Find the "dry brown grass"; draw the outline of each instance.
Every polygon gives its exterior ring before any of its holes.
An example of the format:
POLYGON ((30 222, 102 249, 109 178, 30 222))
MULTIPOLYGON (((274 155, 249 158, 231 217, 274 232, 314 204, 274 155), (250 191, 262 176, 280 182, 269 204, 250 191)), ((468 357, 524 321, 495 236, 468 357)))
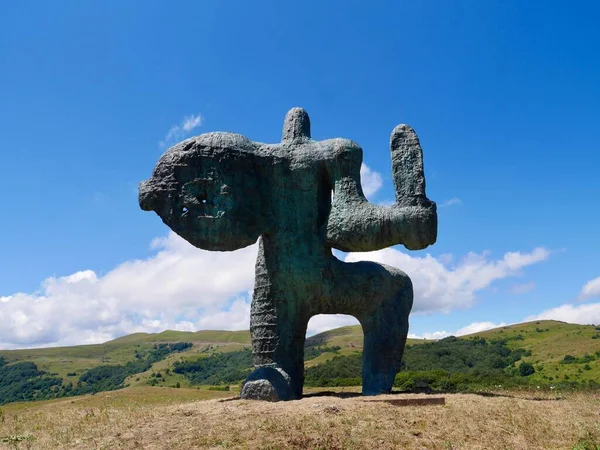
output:
POLYGON ((235 400, 228 401, 210 400, 165 404, 149 402, 126 402, 102 401, 88 397, 74 401, 51 402, 30 408, 5 408, 4 419, 0 418, 0 437, 17 436, 12 442, 0 444, 0 448, 63 449, 183 449, 203 448, 270 449, 575 449, 580 450, 600 445, 600 394, 570 394, 558 399, 549 395, 541 400, 530 395, 487 397, 476 395, 456 394, 446 396, 446 406, 411 406, 399 407, 372 400, 424 397, 417 395, 397 395, 366 398, 362 397, 312 396, 295 402, 275 403, 235 400))

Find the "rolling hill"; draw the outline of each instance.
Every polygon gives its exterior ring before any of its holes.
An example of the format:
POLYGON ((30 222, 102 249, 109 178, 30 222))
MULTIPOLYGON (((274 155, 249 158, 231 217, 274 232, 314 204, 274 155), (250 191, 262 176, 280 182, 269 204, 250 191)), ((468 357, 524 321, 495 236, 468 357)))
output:
MULTIPOLYGON (((38 394, 23 399, 51 398, 129 386, 133 388, 153 386, 172 387, 190 387, 238 383, 251 368, 249 331, 211 331, 183 332, 171 330, 155 334, 137 333, 112 340, 103 344, 18 350, 0 350, 0 370, 3 362, 6 370, 18 367, 45 372, 32 375, 49 382, 35 389, 51 389, 40 398, 38 394), (58 385, 69 387, 64 393, 58 385), (175 343, 186 344, 178 347, 175 343)), ((473 353, 480 348, 460 346, 461 341, 490 343, 482 351, 487 352, 493 349, 504 357, 511 352, 518 356, 497 366, 507 373, 516 374, 523 363, 531 364, 533 368, 527 379, 532 384, 577 383, 600 383, 600 326, 571 324, 557 321, 537 321, 507 326, 469 335, 437 342, 409 339, 405 356, 408 370, 434 370, 438 368, 431 355, 454 352, 453 358, 465 360, 469 352, 481 359, 487 358, 487 353, 473 353), (501 347, 491 347, 492 342, 501 347)), ((360 358, 363 337, 361 326, 348 326, 324 332, 308 338, 305 349, 307 374, 311 375, 319 366, 321 381, 326 373, 336 374, 343 365, 347 383, 360 384, 360 358)), ((447 365, 440 364, 439 368, 451 372, 463 366, 448 365, 448 356, 444 356, 447 365)), ((465 371, 474 364, 465 362, 465 371)))
POLYGON ((0 350, 0 357, 4 357, 9 363, 15 362, 30 361, 35 363, 39 369, 65 377, 67 373, 80 372, 104 364, 122 364, 133 360, 136 350, 150 350, 154 344, 174 342, 191 342, 194 347, 180 354, 190 356, 213 349, 220 351, 235 351, 250 345, 250 335, 248 331, 209 331, 188 332, 167 330, 160 333, 137 333, 117 338, 102 344, 15 350, 0 350))

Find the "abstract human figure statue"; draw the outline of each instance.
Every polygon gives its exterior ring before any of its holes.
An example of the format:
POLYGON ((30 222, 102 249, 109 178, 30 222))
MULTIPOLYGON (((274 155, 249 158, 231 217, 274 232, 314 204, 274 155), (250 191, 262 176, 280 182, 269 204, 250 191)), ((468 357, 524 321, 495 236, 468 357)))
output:
POLYGON ((143 210, 156 212, 171 229, 196 247, 216 251, 232 251, 259 242, 250 326, 255 369, 242 386, 241 397, 276 401, 301 398, 304 378, 304 345, 308 320, 314 315, 341 313, 356 316, 364 331, 363 394, 372 395, 390 392, 403 355, 409 325, 408 320, 413 301, 413 288, 408 276, 396 268, 371 262, 343 263, 332 254, 333 248, 349 252, 373 251, 400 244, 411 250, 423 249, 435 243, 437 235, 436 204, 426 198, 422 151, 416 133, 406 125, 397 126, 391 134, 391 154, 397 204, 390 207, 374 205, 366 200, 360 182, 362 148, 348 139, 311 140, 309 116, 302 108, 294 108, 286 114, 281 144, 262 144, 233 133, 209 133, 188 139, 170 148, 159 160, 150 179, 139 184, 139 203, 143 210))

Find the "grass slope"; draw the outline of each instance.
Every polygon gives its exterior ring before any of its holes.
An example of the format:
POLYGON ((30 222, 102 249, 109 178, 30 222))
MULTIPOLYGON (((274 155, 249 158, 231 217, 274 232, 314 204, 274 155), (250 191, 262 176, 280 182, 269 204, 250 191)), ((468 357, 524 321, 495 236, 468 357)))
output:
POLYGON ((475 334, 481 337, 493 339, 509 338, 508 346, 512 348, 523 348, 531 351, 531 356, 523 358, 524 361, 532 363, 536 368, 536 372, 533 377, 539 379, 545 377, 562 380, 566 379, 581 381, 590 379, 600 382, 600 358, 587 363, 560 364, 566 354, 581 358, 587 355, 593 355, 600 350, 600 326, 571 324, 557 321, 535 321, 503 327, 475 334), (590 368, 586 370, 586 364, 590 368))
MULTIPOLYGON (((148 350, 156 343, 181 342, 190 342, 194 344, 192 348, 184 352, 177 354, 177 358, 194 356, 204 351, 235 351, 250 345, 250 335, 248 331, 209 331, 185 332, 168 330, 163 332, 154 334, 146 333, 137 333, 112 340, 102 344, 15 350, 0 350, 0 356, 5 358, 7 362, 28 361, 34 362, 40 369, 67 379, 72 378, 66 374, 74 372, 78 374, 85 370, 104 364, 123 364, 134 359, 135 351, 139 349, 148 350)), ((176 355, 171 355, 170 360, 176 355)))

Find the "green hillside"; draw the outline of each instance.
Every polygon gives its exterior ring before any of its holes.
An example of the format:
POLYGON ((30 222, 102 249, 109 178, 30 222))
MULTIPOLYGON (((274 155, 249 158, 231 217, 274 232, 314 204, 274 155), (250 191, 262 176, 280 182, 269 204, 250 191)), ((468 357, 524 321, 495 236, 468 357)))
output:
MULTIPOLYGON (((307 338, 306 343, 307 347, 316 346, 337 346, 351 348, 357 348, 362 349, 363 343, 363 336, 362 329, 360 325, 342 327, 320 333, 307 338)), ((406 343, 412 345, 420 343, 427 342, 427 340, 415 339, 408 338, 406 343)))
MULTIPOLYGON (((581 325, 549 320, 547 321, 536 321, 512 325, 464 336, 460 339, 480 337, 490 340, 507 340, 507 346, 512 349, 521 348, 532 353, 531 356, 523 356, 522 361, 532 363, 537 369, 531 380, 564 380, 566 375, 568 380, 593 380, 600 383, 600 358, 596 354, 600 349, 600 325, 581 325), (563 359, 569 355, 575 357, 575 361, 565 364, 563 359)), ((339 328, 316 335, 306 340, 311 345, 340 346, 347 350, 341 354, 350 354, 355 350, 362 350, 362 331, 359 325, 339 328)), ((334 355, 322 355, 319 361, 308 361, 307 366, 313 366, 331 359, 334 355)), ((407 346, 428 342, 424 340, 408 339, 407 346)))
MULTIPOLYGON (((306 348, 319 347, 340 347, 339 351, 335 353, 331 352, 325 352, 321 354, 316 358, 305 361, 305 367, 312 367, 326 362, 337 356, 347 356, 356 353, 357 351, 362 352, 363 346, 363 335, 361 325, 355 325, 353 326, 347 326, 329 330, 307 338, 306 343, 306 348)), ((426 340, 412 339, 407 339, 407 345, 414 345, 427 342, 426 340)))
POLYGON ((149 350, 153 344, 175 342, 191 342, 194 346, 181 354, 190 356, 211 350, 224 351, 235 351, 250 345, 250 336, 249 331, 209 331, 187 332, 168 330, 160 333, 137 333, 121 337, 101 344, 46 348, 14 350, 0 350, 0 357, 5 358, 8 363, 29 361, 35 363, 39 369, 51 373, 55 373, 62 377, 66 377, 68 373, 78 373, 84 370, 105 364, 123 364, 133 360, 136 351, 149 350))
MULTIPOLYGON (((0 398, 0 404, 16 397, 24 400, 61 397, 129 386, 133 388, 153 386, 185 388, 239 383, 251 369, 250 336, 248 331, 205 331, 191 332, 165 331, 157 334, 137 333, 96 345, 0 351, 0 398), (19 390, 25 391, 20 398, 19 390)), ((500 383, 507 377, 516 382, 549 386, 553 384, 592 386, 594 382, 600 383, 600 326, 571 324, 555 321, 538 321, 503 327, 467 336, 436 341, 408 339, 403 372, 399 376, 397 386, 411 386, 416 377, 436 379, 439 386, 464 386, 476 380, 478 384, 500 383)), ((307 378, 313 386, 359 385, 363 334, 360 326, 346 326, 307 338, 305 352, 307 378)), ((228 389, 224 386, 213 389, 228 389)))
POLYGON ((573 380, 594 380, 600 384, 600 326, 571 324, 557 321, 537 321, 508 326, 479 333, 476 335, 488 339, 508 339, 507 345, 512 348, 522 348, 531 352, 531 356, 524 358, 524 361, 531 363, 537 368, 533 378, 543 380, 551 378, 555 380, 573 380), (573 356, 575 360, 565 364, 564 360, 566 356, 573 356))

